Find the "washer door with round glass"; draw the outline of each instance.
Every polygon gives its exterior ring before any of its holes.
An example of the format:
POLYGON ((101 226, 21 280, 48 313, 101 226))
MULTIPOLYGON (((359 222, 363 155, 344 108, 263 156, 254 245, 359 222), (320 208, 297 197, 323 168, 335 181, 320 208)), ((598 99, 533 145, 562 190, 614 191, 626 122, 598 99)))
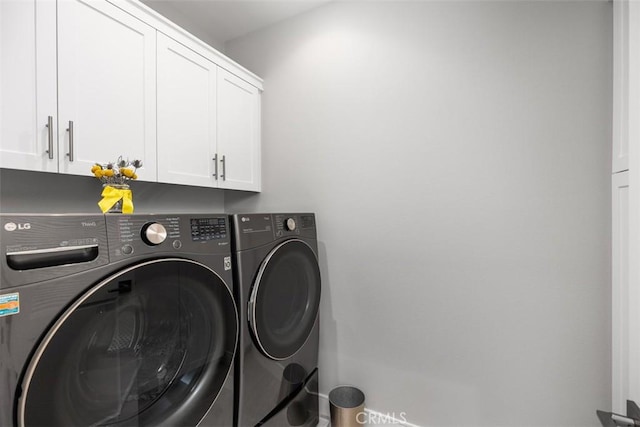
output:
POLYGON ((291 357, 303 346, 312 330, 317 317, 320 300, 321 286, 320 273, 316 256, 307 243, 297 239, 284 242, 271 251, 262 263, 255 280, 249 301, 249 323, 255 340, 263 353, 274 360, 281 360, 291 357))
POLYGON ((25 426, 153 426, 159 425, 196 426, 208 412, 223 386, 232 366, 236 343, 238 321, 233 298, 228 286, 214 271, 196 262, 172 258, 151 261, 134 266, 112 276, 92 288, 70 307, 51 328, 36 351, 25 373, 18 409, 18 425, 25 426))

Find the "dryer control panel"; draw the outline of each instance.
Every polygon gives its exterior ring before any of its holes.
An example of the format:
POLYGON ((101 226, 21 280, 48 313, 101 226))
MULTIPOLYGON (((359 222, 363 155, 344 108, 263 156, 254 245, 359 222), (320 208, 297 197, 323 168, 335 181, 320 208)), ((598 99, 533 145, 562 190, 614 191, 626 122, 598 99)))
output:
POLYGON ((312 214, 274 214, 273 219, 276 238, 287 236, 297 236, 301 235, 307 237, 315 237, 315 216, 312 214))
POLYGON ((145 255, 157 253, 167 254, 194 253, 205 254, 228 253, 230 248, 227 217, 208 214, 178 214, 172 215, 150 214, 135 214, 133 215, 107 215, 107 231, 109 240, 110 256, 115 260, 136 255, 145 255))
POLYGON ((275 241, 295 237, 302 237, 316 239, 316 230, 315 215, 312 213, 281 213, 276 214, 241 214, 233 215, 232 219, 235 232, 234 239, 235 250, 243 250, 255 247, 275 241))

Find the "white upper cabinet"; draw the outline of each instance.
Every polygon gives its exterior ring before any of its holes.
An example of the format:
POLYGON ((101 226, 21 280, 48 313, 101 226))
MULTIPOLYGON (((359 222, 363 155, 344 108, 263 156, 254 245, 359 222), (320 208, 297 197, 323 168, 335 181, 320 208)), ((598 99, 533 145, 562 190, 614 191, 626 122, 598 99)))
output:
POLYGON ((225 70, 218 70, 218 83, 217 87, 218 97, 218 114, 217 124, 218 146, 217 153, 220 164, 219 187, 241 190, 260 191, 260 166, 261 162, 260 143, 260 106, 261 94, 257 88, 225 70))
POLYGON ((156 56, 156 30, 113 5, 103 1, 66 0, 58 2, 58 47, 59 145, 64 155, 59 157, 59 170, 66 173, 87 175, 94 162, 115 161, 121 155, 131 160, 138 159, 143 161, 144 167, 139 174, 141 180, 156 181, 156 56))
POLYGON ((144 166, 139 175, 142 180, 260 192, 260 102, 262 87, 261 79, 136 0, 0 0, 0 167, 90 176, 92 164, 117 160, 119 156, 143 161, 144 166))
POLYGON ((612 403, 612 410, 617 413, 626 414, 626 401, 630 400, 640 403, 640 269, 637 261, 640 254, 640 194, 638 190, 640 183, 640 157, 638 153, 640 146, 640 2, 628 0, 613 0, 614 43, 613 154, 612 197, 612 403))
POLYGON ((615 173, 612 178, 612 403, 614 412, 622 414, 626 413, 626 400, 630 398, 630 367, 638 363, 630 358, 630 339, 633 326, 630 321, 629 266, 629 172, 615 173))
POLYGON ((630 4, 625 0, 615 0, 613 4, 613 17, 614 21, 613 30, 613 130, 612 172, 615 173, 630 169, 628 156, 629 138, 628 114, 629 106, 629 17, 628 9, 630 4))
POLYGON ((158 180, 162 182, 213 187, 217 187, 216 164, 216 81, 217 65, 179 43, 160 33, 158 33, 158 76, 157 99, 158 125, 158 180))
POLYGON ((56 133, 57 114, 56 95, 56 2, 51 1, 20 0, 22 1, 0 1, 0 167, 54 172, 58 170, 57 157, 58 153, 56 133))
POLYGON ((158 77, 157 100, 158 133, 157 138, 158 181, 171 183, 251 191, 261 191, 261 107, 262 79, 252 73, 139 2, 132 0, 108 0, 114 4, 153 27, 157 30, 157 73, 158 77))
POLYGON ((158 84, 157 91, 158 125, 158 180, 164 182, 241 190, 260 191, 260 90, 233 74, 219 67, 213 62, 177 41, 158 33, 158 84))

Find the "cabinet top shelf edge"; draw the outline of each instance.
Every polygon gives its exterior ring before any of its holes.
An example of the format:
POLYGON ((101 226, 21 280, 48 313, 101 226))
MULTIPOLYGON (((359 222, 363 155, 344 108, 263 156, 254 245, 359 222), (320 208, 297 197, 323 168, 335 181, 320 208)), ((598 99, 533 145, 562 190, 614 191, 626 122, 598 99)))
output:
POLYGON ((199 54, 210 59, 217 65, 246 81, 261 91, 263 91, 263 79, 225 55, 204 42, 195 36, 149 7, 137 0, 106 0, 110 3, 116 6, 150 26, 181 43, 186 44, 199 54))

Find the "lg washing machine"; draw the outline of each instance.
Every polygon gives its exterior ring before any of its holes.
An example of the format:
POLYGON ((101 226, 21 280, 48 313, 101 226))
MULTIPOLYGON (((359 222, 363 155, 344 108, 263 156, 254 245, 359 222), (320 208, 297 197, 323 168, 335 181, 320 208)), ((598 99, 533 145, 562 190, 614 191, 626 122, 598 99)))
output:
POLYGON ((234 361, 239 323, 233 295, 228 217, 202 214, 148 215, 31 215, 1 214, 0 222, 0 426, 230 426, 233 422, 233 401, 234 361))
POLYGON ((318 421, 318 357, 319 335, 318 311, 321 292, 321 284, 318 257, 315 214, 245 214, 232 216, 235 287, 240 317, 240 336, 236 367, 236 420, 238 427, 266 425, 277 427, 292 426, 316 426, 318 421))

